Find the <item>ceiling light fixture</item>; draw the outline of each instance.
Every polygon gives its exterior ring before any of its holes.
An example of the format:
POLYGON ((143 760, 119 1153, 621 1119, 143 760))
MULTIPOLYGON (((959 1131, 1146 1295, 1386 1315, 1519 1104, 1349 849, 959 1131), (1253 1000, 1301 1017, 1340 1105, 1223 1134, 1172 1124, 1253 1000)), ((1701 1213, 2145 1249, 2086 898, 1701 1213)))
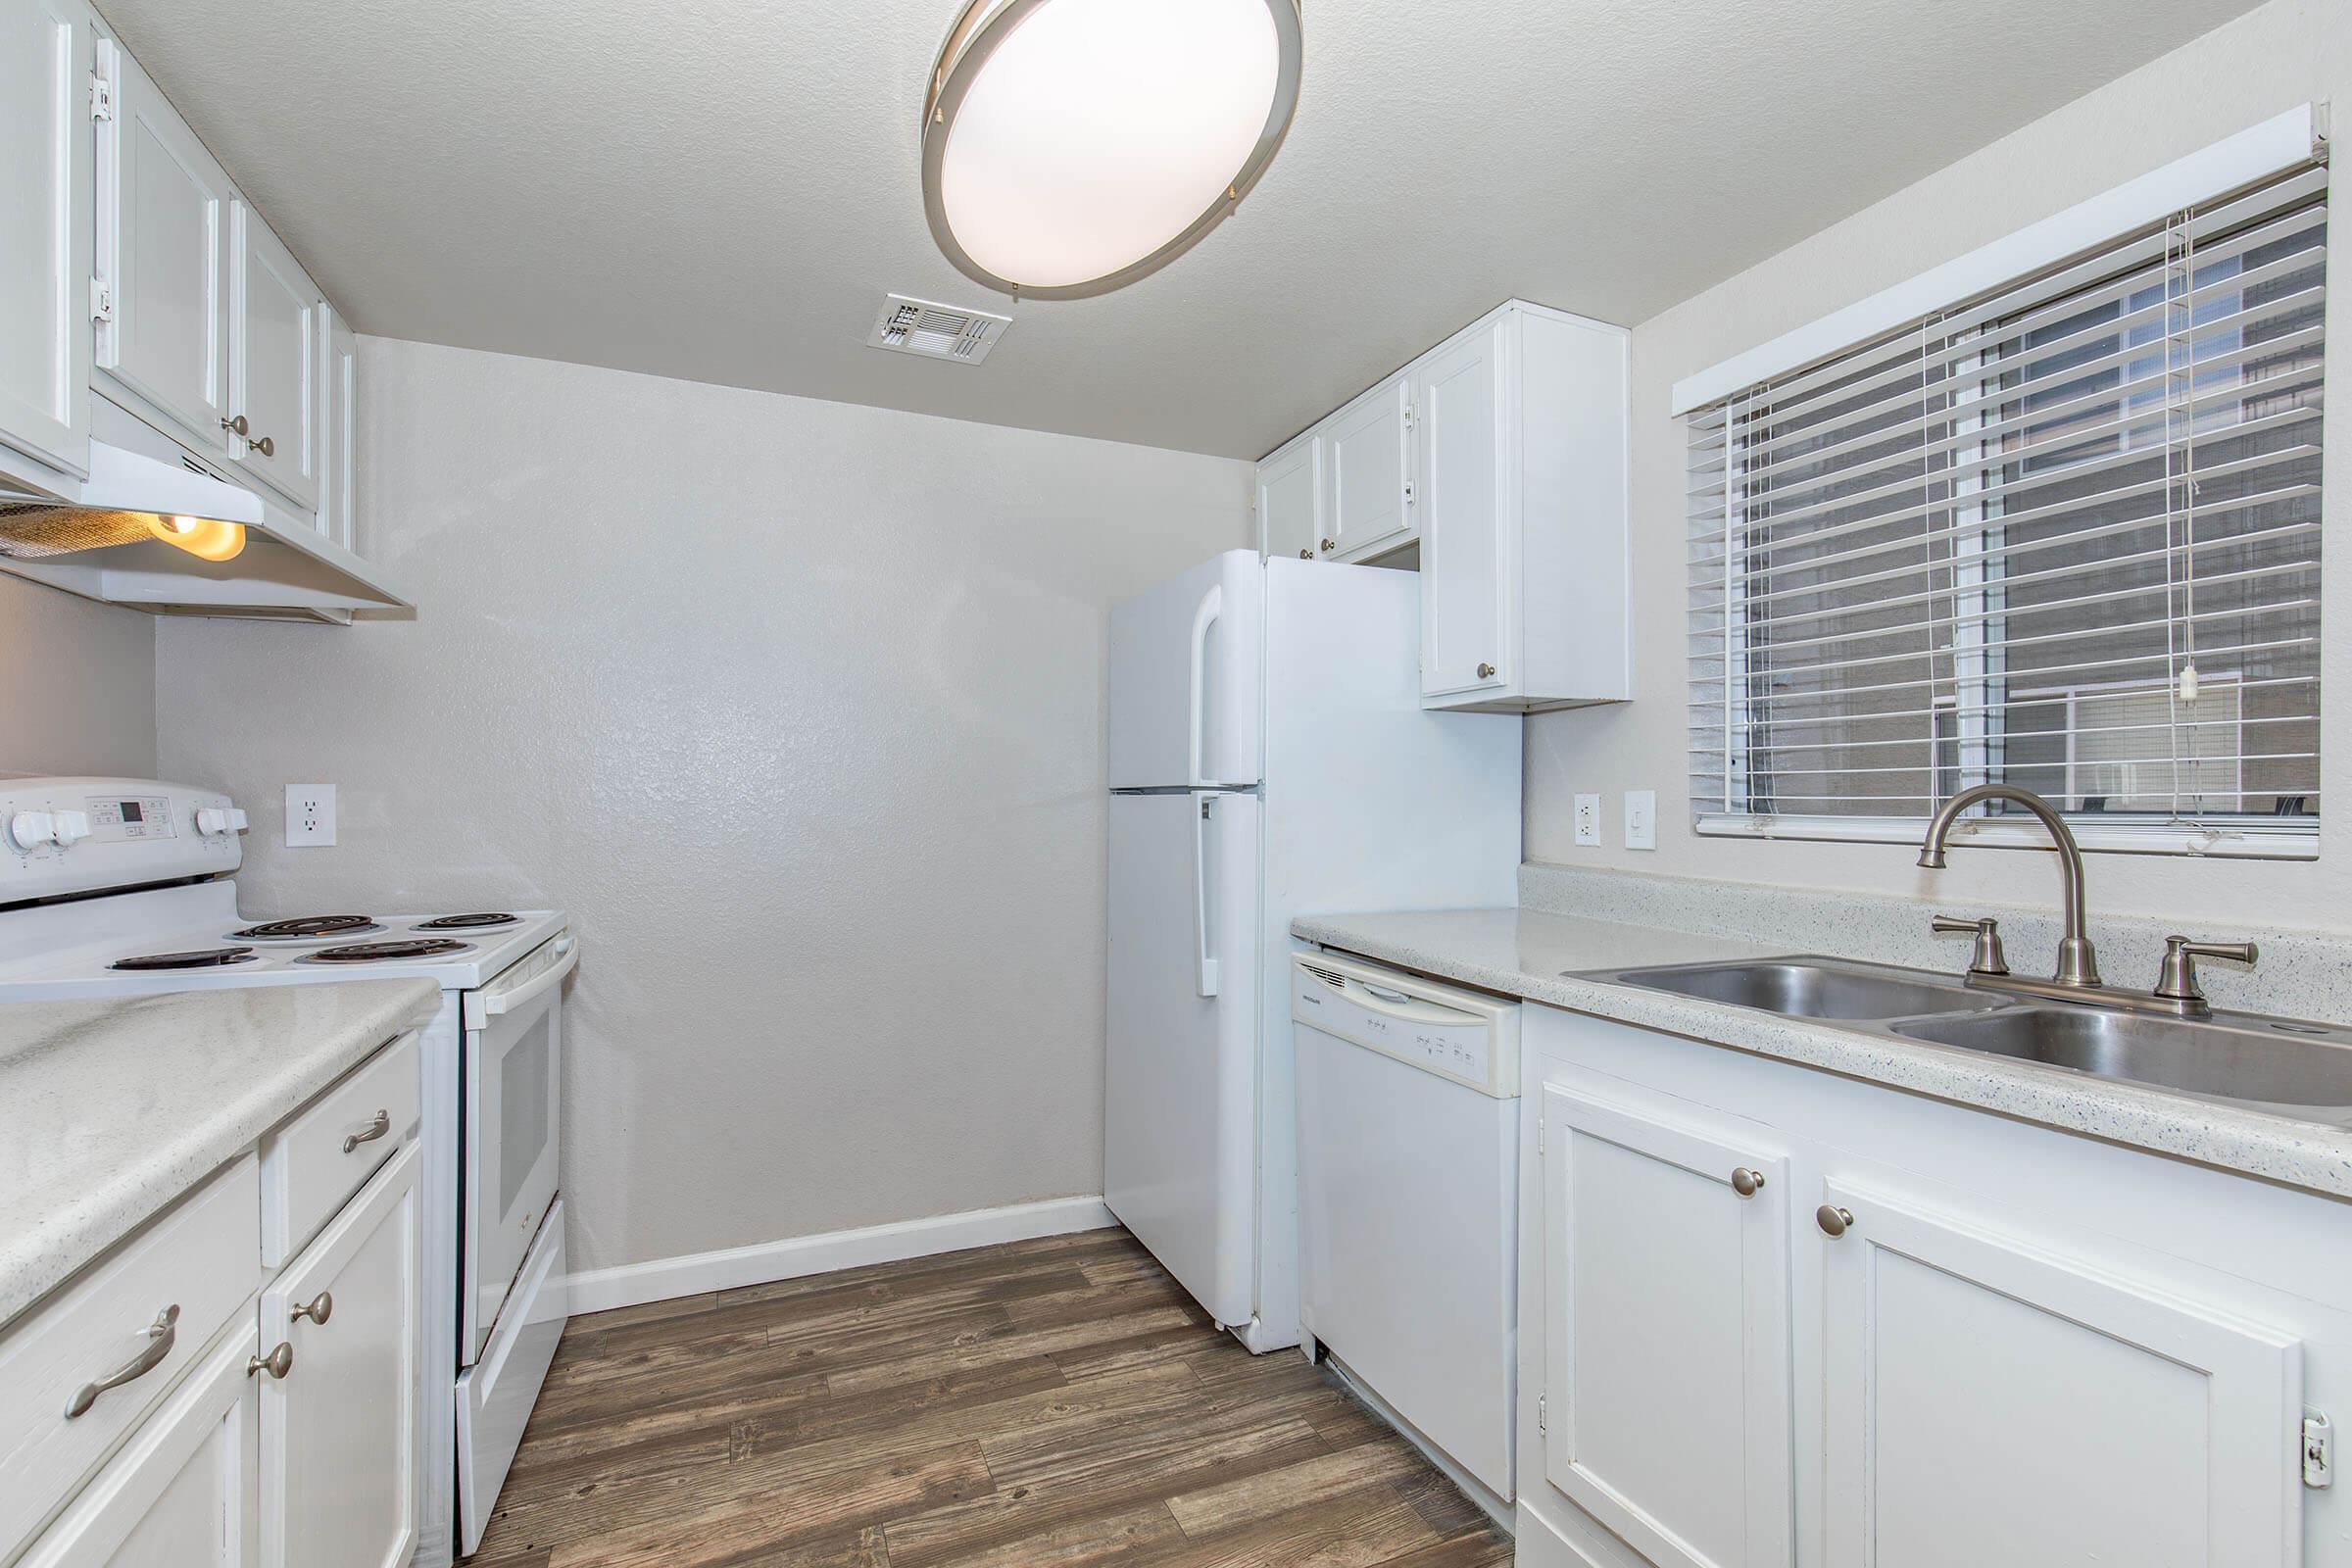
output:
POLYGON ((1287 129, 1298 91, 1301 52, 1299 0, 971 0, 949 33, 930 78, 923 123, 923 189, 930 229, 945 254, 967 275, 996 289, 1041 298, 1074 298, 1110 291, 1149 273, 1189 249, 1232 210, 1264 172, 1287 129))

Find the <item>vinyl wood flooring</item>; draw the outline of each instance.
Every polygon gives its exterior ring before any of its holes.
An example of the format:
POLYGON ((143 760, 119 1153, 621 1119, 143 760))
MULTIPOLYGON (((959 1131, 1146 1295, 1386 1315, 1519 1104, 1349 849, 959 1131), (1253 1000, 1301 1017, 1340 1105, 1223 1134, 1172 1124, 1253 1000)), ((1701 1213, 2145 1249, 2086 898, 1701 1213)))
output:
POLYGON ((1322 1370, 1290 1350, 1255 1358, 1220 1332, 1129 1235, 1108 1229, 701 1296, 577 1318, 571 1322, 473 1568, 1491 1568, 1510 1562, 1510 1544, 1447 1481, 1322 1370))

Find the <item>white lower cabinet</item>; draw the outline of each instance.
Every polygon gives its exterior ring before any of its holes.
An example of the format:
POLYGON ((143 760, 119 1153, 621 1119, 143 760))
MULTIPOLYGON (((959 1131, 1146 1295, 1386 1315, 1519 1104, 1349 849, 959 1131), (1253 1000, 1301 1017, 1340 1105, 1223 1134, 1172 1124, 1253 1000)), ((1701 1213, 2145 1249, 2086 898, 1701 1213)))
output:
POLYGON ((261 1297, 261 1339, 292 1347, 291 1366, 265 1389, 262 1412, 262 1562, 265 1568, 400 1568, 415 1544, 419 1327, 417 1145, 413 1143, 381 1170, 261 1297))
POLYGON ((1524 1016, 1521 1387, 1543 1392, 1539 1411, 1520 1425, 1520 1562, 1530 1568, 2067 1568, 2087 1563, 2352 1568, 2352 1507, 2305 1482, 2305 1418, 2352 1412, 2352 1205, 1612 1021, 1530 1006, 1524 1016))
POLYGON ((2301 1348, 2293 1339, 1856 1185, 1823 1183, 1827 1224, 1843 1232, 1822 1249, 1827 1561, 1838 1567, 1976 1568, 1987 1563, 2278 1564, 2299 1559, 2297 1448, 2302 1395, 2301 1348))
POLYGON ((412 1138, 364 1184, 298 1155, 313 1132, 359 1125, 345 1111, 354 1095, 380 1102, 386 1074, 414 1076, 415 1038, 400 1038, 266 1136, 263 1157, 244 1153, 93 1270, 0 1334, 0 1562, 29 1568, 407 1568, 417 1542, 421 1315, 420 1146, 412 1138), (264 1165, 296 1213, 333 1215, 274 1276, 262 1259, 264 1165))
POLYGON ((1544 1217, 1542 1258, 1524 1253, 1524 1266, 1544 1268, 1546 1376, 1542 1387, 1544 1475, 1553 1486, 1654 1561, 1675 1568, 1740 1568, 1788 1562, 1790 1544, 1789 1321, 1787 1160, 1752 1135, 1724 1133, 1680 1114, 1639 1114, 1557 1086, 1542 1095, 1544 1217))
POLYGON ((180 1387, 23 1560, 19 1568, 258 1568, 259 1539, 256 1516, 259 1379, 249 1371, 259 1341, 250 1317, 197 1365, 180 1387))

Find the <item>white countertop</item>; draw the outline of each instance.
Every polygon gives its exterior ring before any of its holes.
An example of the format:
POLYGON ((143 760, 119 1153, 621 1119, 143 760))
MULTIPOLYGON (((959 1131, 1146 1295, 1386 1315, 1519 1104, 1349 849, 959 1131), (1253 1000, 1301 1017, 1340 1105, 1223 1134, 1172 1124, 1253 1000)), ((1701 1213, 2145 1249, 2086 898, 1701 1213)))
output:
POLYGON ((393 1037, 429 1019, 441 997, 435 982, 416 978, 350 980, 332 984, 232 988, 124 999, 0 1004, 0 1323, 5 1323, 124 1237, 393 1037))
POLYGON ((2334 1197, 2352 1198, 2352 1128, 2311 1122, 2036 1064, 1873 1034, 1724 1004, 1571 976, 1579 972, 1784 955, 1809 951, 1529 909, 1302 916, 1292 921, 1294 935, 1403 968, 1573 1010, 1790 1061, 2334 1197))

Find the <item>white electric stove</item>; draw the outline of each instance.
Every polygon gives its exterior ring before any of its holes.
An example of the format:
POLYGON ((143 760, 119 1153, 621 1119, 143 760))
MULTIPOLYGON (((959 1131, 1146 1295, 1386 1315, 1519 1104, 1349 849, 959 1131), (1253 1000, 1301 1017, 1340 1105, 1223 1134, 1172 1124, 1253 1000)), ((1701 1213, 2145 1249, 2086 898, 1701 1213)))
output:
POLYGON ((476 1547, 565 1321, 563 1205, 558 1192, 563 982, 580 956, 562 911, 496 908, 393 915, 357 908, 258 919, 240 910, 233 875, 241 863, 245 815, 225 795, 158 781, 91 778, 0 778, 0 1002, 121 997, 220 987, 332 983, 356 977, 426 977, 442 987, 443 1003, 421 1040, 424 1255, 421 1514, 416 1564, 435 1568, 476 1547))

